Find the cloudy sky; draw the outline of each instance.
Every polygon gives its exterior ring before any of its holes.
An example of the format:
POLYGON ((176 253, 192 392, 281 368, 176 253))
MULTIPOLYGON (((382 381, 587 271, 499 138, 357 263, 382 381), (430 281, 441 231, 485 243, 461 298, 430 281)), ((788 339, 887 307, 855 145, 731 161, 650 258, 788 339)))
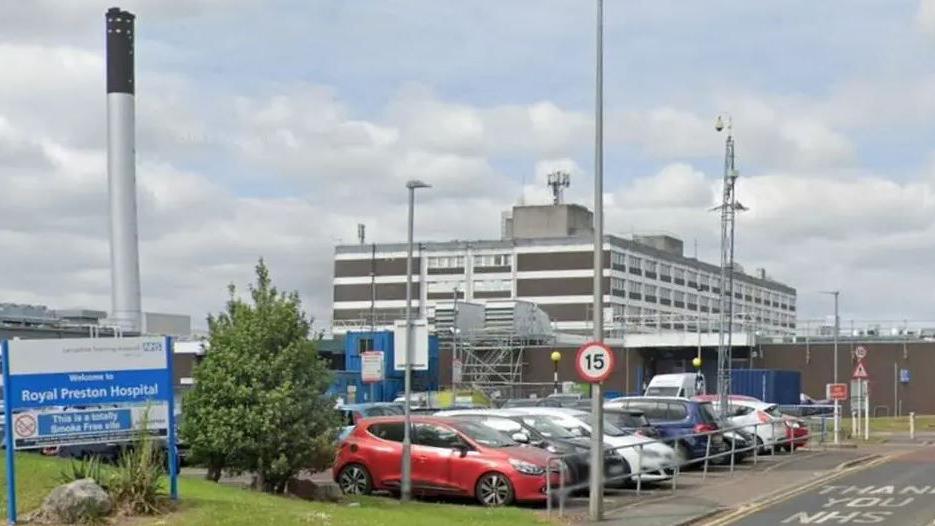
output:
MULTIPOLYGON (((499 212, 523 198, 528 203, 546 201, 545 174, 559 166, 574 174, 569 200, 590 203, 592 179, 594 10, 589 0, 186 0, 134 0, 120 6, 137 13, 137 132, 143 302, 147 311, 191 313, 202 326, 204 314, 222 308, 226 283, 246 284, 258 256, 266 257, 279 284, 300 291, 312 316, 328 320, 333 244, 355 241, 357 223, 366 223, 371 241, 404 239, 405 180, 418 176, 435 186, 421 195, 416 228, 420 239, 489 238, 498 235, 499 212)), ((670 232, 698 245, 702 259, 717 260, 718 217, 707 210, 717 201, 724 138, 712 126, 718 112, 734 116, 740 200, 751 209, 738 219, 737 260, 748 269, 764 266, 773 277, 797 287, 801 315, 818 318, 830 313, 829 299, 817 291, 840 288, 844 318, 934 320, 935 271, 935 0, 740 1, 606 0, 606 185, 610 233, 670 232)), ((109 309, 103 14, 111 2, 38 0, 5 3, 0 14, 0 248, 0 301, 109 309)))

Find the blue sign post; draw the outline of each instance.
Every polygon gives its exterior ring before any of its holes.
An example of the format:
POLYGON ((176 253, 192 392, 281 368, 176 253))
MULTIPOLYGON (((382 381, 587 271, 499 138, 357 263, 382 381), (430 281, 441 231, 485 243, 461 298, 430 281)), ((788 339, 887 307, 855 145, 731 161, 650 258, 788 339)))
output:
POLYGON ((5 435, 8 490, 8 521, 15 525, 17 518, 14 450, 57 444, 89 443, 130 439, 140 417, 140 403, 166 403, 167 409, 165 416, 171 499, 178 500, 176 444, 173 385, 173 346, 171 338, 152 337, 106 339, 18 340, 2 342, 5 435), (63 410, 75 406, 87 407, 119 405, 119 407, 77 411, 63 410))

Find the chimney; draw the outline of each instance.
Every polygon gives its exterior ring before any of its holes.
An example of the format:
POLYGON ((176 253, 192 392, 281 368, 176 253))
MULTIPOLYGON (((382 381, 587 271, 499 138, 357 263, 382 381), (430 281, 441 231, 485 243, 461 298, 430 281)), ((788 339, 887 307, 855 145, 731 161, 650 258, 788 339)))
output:
POLYGON ((110 218, 112 305, 111 318, 118 326, 127 331, 136 332, 141 329, 141 301, 135 172, 134 27, 135 15, 115 7, 106 12, 106 35, 108 175, 110 218))

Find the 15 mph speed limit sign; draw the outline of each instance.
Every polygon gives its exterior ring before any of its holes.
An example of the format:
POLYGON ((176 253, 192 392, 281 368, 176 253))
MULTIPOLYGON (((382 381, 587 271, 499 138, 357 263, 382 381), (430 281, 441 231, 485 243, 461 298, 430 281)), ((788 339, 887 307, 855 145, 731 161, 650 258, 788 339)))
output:
POLYGON ((607 379, 615 367, 615 359, 614 355, 609 348, 600 343, 590 342, 580 347, 577 352, 576 359, 576 367, 579 377, 584 381, 590 383, 600 383, 607 379))

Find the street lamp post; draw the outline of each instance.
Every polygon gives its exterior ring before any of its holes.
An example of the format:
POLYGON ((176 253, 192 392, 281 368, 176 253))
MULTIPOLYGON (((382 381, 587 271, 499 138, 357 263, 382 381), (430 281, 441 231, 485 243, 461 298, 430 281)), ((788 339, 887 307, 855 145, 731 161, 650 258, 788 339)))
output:
POLYGON ((559 384, 558 371, 559 363, 561 359, 561 353, 557 351, 553 351, 550 356, 553 363, 553 393, 558 395, 559 391, 559 384))
MULTIPOLYGON (((595 89, 595 139, 594 158, 595 169, 594 192, 594 213, 593 218, 594 232, 593 333, 593 340, 598 343, 603 342, 603 172, 603 0, 596 0, 596 66, 595 89)), ((589 519, 593 522, 601 521, 603 517, 603 500, 604 480, 603 405, 602 384, 594 383, 591 390, 592 430, 590 454, 589 519)))
POLYGON ((412 325, 412 279, 414 215, 415 190, 421 188, 430 188, 430 185, 418 180, 411 180, 406 183, 408 191, 408 236, 407 259, 406 303, 405 314, 406 337, 404 387, 405 391, 404 401, 404 431, 402 451, 400 495, 402 501, 411 500, 411 379, 413 352, 414 347, 412 325))
MULTIPOLYGON (((822 293, 834 296, 834 323, 833 346, 833 383, 839 383, 839 358, 838 354, 839 322, 839 289, 832 291, 823 291, 822 293)), ((834 443, 838 445, 839 441, 840 413, 839 406, 840 402, 836 399, 834 401, 834 443)))

